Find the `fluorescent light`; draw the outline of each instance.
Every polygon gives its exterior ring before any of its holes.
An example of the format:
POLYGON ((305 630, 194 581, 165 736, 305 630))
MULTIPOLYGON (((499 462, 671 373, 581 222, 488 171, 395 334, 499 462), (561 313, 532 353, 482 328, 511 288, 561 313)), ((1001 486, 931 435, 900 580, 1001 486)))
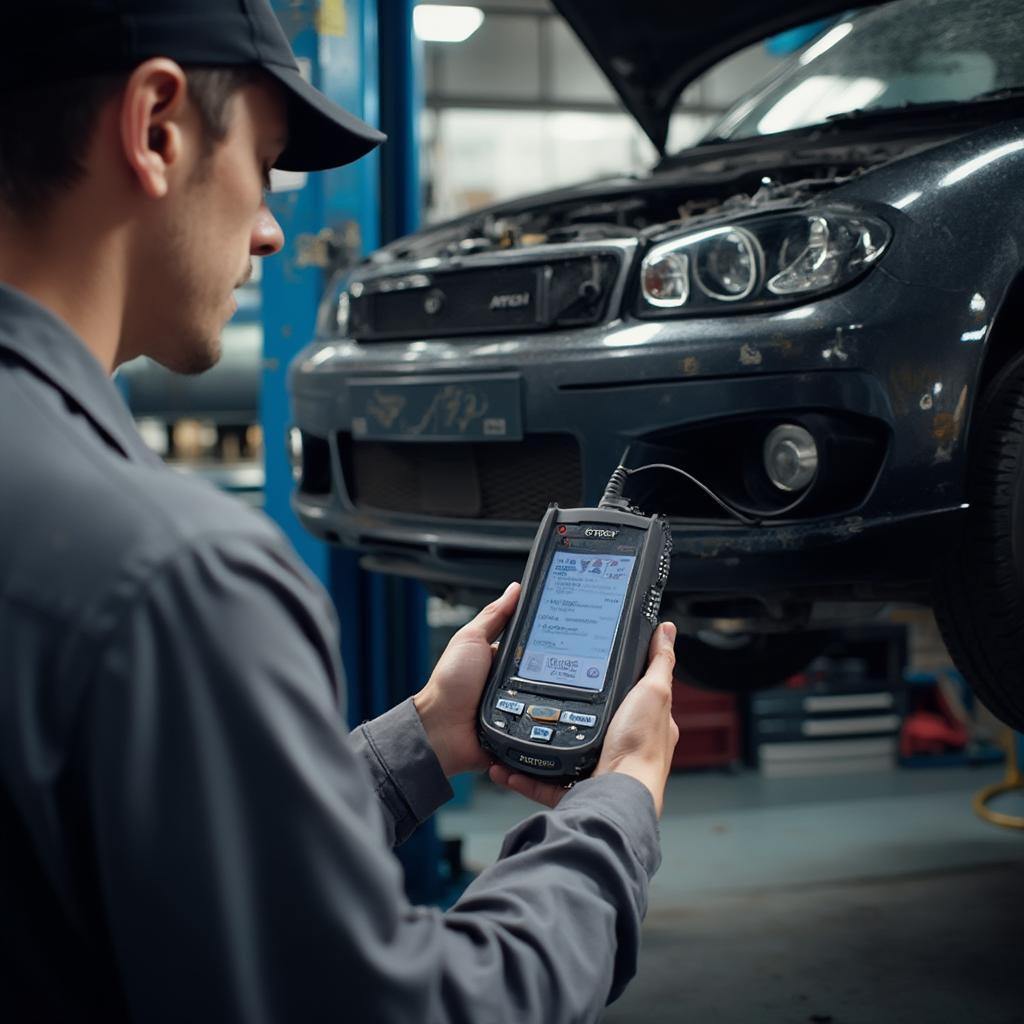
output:
POLYGON ((870 103, 885 93, 887 86, 882 80, 871 77, 849 77, 838 75, 812 75, 782 96, 758 123, 759 134, 769 134, 822 123, 830 116, 867 107, 870 103))
POLYGON ((457 43, 465 40, 475 32, 483 22, 484 12, 477 7, 427 4, 418 4, 414 9, 414 29, 417 37, 424 41, 457 43))
POLYGON ((799 64, 804 65, 821 56, 848 35, 853 27, 853 22, 845 22, 833 28, 806 49, 799 57, 799 64))
POLYGON ((662 324, 650 323, 629 326, 615 331, 607 332, 601 340, 601 343, 608 347, 627 347, 645 344, 657 336, 661 329, 662 324))
POLYGON ((923 192, 919 190, 915 190, 908 193, 904 196, 890 204, 895 208, 902 210, 915 202, 922 197, 923 192))
POLYGON ((955 184, 984 167, 1001 158, 1024 149, 1024 140, 1020 140, 1005 144, 970 160, 945 175, 938 183, 942 186, 949 186, 955 184))

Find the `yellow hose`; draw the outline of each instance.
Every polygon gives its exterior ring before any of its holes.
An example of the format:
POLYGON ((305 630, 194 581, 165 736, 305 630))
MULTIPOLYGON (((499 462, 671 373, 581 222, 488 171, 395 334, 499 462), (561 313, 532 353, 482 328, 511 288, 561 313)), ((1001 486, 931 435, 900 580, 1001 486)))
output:
POLYGON ((1007 743, 1007 769, 1003 780, 982 789, 974 797, 972 803, 976 814, 984 820, 999 826, 1013 829, 1024 830, 1024 817, 991 810, 987 805, 994 798, 1005 793, 1024 790, 1024 779, 1019 766, 1017 751, 1018 744, 1012 731, 1008 729, 1006 733, 1007 743))

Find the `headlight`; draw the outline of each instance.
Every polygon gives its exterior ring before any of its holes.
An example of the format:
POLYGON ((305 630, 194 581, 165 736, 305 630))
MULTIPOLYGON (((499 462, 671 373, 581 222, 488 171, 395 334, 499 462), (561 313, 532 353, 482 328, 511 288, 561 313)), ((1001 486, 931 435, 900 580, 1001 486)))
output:
POLYGON ((822 210, 811 213, 773 214, 727 225, 693 231, 655 245, 642 261, 638 313, 642 315, 673 308, 680 314, 705 315, 709 313, 779 306, 822 295, 847 285, 868 270, 883 253, 892 236, 887 224, 872 216, 845 211, 822 210))
POLYGON ((689 296, 689 280, 688 257, 685 253, 666 252, 657 258, 644 260, 642 285, 645 298, 650 305, 662 308, 678 307, 686 303, 689 296))
POLYGON ((760 247, 755 237, 741 228, 728 228, 707 239, 696 250, 695 275, 701 291, 710 298, 728 302, 737 301, 749 296, 756 286, 759 277, 762 255, 760 247))

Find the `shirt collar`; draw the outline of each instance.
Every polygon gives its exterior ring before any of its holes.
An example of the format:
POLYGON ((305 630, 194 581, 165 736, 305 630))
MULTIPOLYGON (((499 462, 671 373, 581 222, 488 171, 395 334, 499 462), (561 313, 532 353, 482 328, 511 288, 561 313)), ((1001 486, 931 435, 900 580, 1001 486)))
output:
POLYGON ((50 310, 13 288, 0 284, 0 350, 8 350, 30 366, 83 412, 107 441, 132 461, 151 461, 154 457, 140 437, 130 413, 118 389, 98 361, 74 332, 50 310))

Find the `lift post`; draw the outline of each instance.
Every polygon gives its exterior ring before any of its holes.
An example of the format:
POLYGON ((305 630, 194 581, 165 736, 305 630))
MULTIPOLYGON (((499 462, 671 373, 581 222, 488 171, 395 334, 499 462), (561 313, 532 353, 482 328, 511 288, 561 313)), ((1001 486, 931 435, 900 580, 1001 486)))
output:
MULTIPOLYGON (((284 180, 289 189, 271 194, 270 204, 287 237, 284 251, 264 264, 262 288, 264 339, 261 408, 266 464, 265 507, 333 597, 341 627, 342 654, 348 680, 348 717, 350 726, 380 714, 421 687, 429 672, 425 593, 419 585, 362 571, 355 555, 320 543, 302 528, 290 506, 293 481, 285 441, 291 420, 286 383, 289 362, 315 335, 317 306, 329 276, 390 239, 415 229, 419 216, 419 60, 412 30, 413 0, 388 0, 379 23, 377 0, 272 0, 302 68, 314 85, 348 110, 383 129, 390 138, 381 150, 347 167, 284 180), (382 178, 388 202, 380 201, 382 178)), ((398 851, 405 867, 407 892, 414 902, 436 902, 441 896, 440 849, 433 823, 427 823, 398 851)))

